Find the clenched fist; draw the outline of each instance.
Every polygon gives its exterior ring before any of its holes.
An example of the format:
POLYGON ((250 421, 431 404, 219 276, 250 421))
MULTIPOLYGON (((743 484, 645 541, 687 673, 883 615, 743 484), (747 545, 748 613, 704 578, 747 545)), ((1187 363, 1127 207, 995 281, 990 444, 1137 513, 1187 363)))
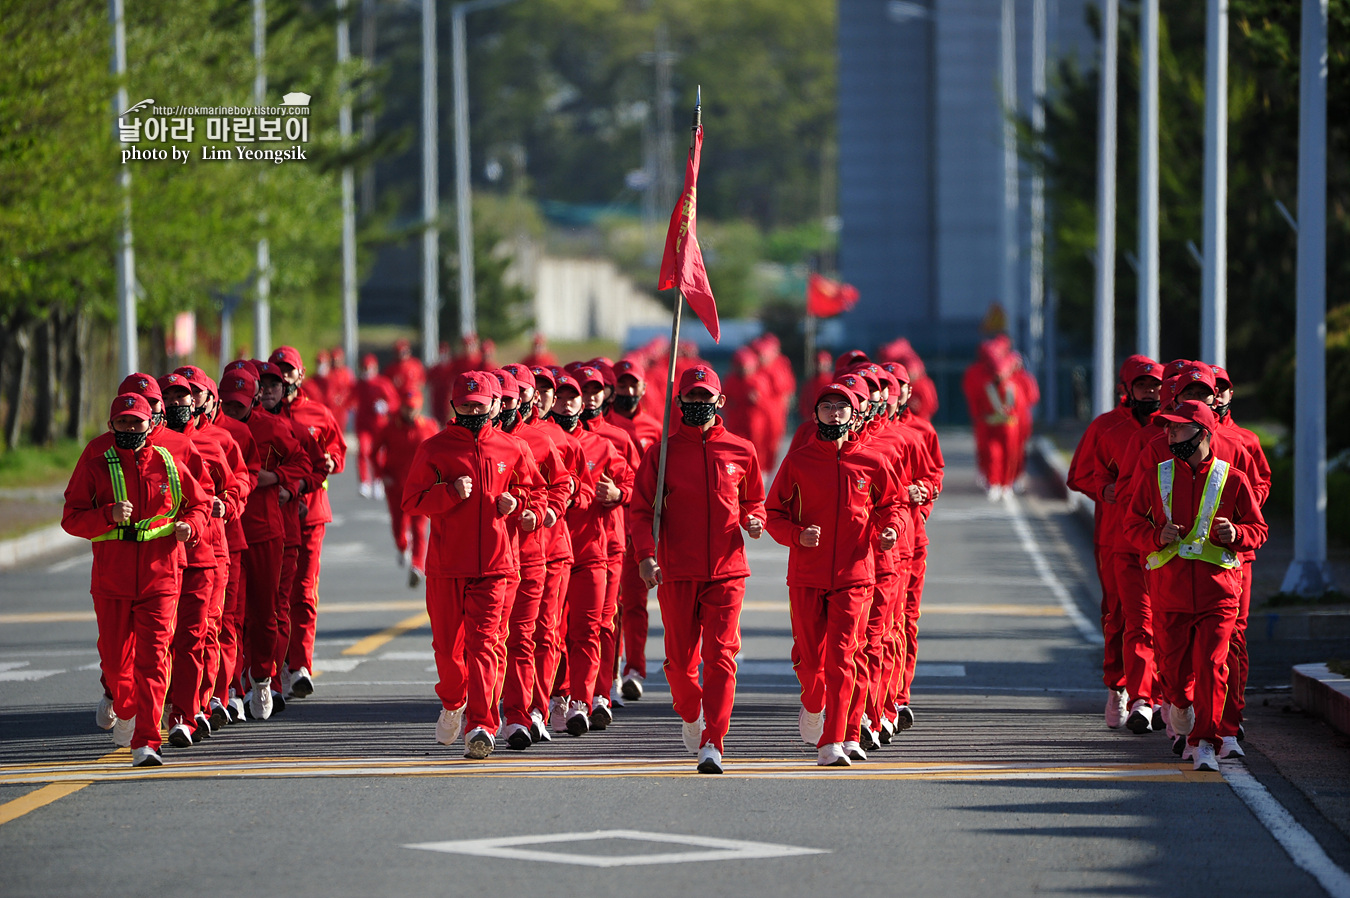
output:
POLYGON ((799 534, 798 541, 801 546, 809 548, 817 547, 820 543, 821 535, 821 528, 817 525, 810 525, 799 534))
POLYGON ((454 489, 461 499, 467 499, 471 494, 473 487, 472 478, 466 475, 458 478, 453 482, 454 489))

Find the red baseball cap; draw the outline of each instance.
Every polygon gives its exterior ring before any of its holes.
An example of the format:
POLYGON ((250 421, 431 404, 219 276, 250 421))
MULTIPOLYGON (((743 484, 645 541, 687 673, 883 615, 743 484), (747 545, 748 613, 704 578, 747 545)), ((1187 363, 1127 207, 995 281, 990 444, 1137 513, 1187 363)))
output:
POLYGON ((281 380, 285 380, 279 368, 270 362, 255 362, 254 366, 260 382, 263 377, 272 377, 281 380))
POLYGON ((149 399, 162 401, 162 393, 156 378, 146 374, 137 372, 127 376, 118 387, 118 395, 132 393, 144 396, 149 399))
POLYGON ((830 395, 839 395, 847 399, 854 410, 858 410, 861 398, 854 388, 838 381, 834 381, 821 387, 817 392, 813 406, 818 405, 826 397, 830 395))
POLYGON ((587 387, 594 385, 603 388, 606 384, 600 369, 587 365, 582 365, 571 372, 572 375, 583 390, 587 387))
POLYGON ((1175 359, 1168 363, 1164 368, 1164 378, 1178 375, 1186 368, 1194 364, 1193 360, 1181 359, 1175 359))
POLYGON ((1232 388, 1233 384, 1231 378, 1225 368, 1218 366, 1213 366, 1213 371, 1216 383, 1216 392, 1218 392, 1217 385, 1221 382, 1227 385, 1225 389, 1232 388))
POLYGON ((1214 394, 1218 392, 1213 367, 1207 364, 1196 362, 1183 369, 1179 375, 1179 386, 1175 389, 1178 394, 1193 383, 1204 383, 1214 394))
POLYGON ((554 389, 558 394, 564 389, 574 390, 578 395, 581 395, 581 388, 576 379, 571 375, 567 373, 562 373, 553 378, 555 385, 554 389))
POLYGON ((1218 423, 1213 411, 1208 405, 1197 400, 1187 400, 1179 404, 1175 409, 1162 412, 1157 416, 1162 420, 1175 423, 1188 423, 1197 425, 1212 433, 1216 430, 1218 423))
POLYGON ((475 371, 466 371, 456 377, 452 387, 452 403, 477 402, 484 404, 490 404, 493 397, 491 387, 497 381, 485 372, 475 371))
POLYGON ((870 363, 861 363, 850 369, 847 373, 856 375, 864 380, 870 388, 871 391, 880 391, 881 387, 880 368, 870 363))
POLYGON ((161 395, 170 388, 181 388, 188 391, 189 396, 191 393, 191 384, 187 378, 175 372, 161 376, 157 382, 161 392, 161 395))
POLYGON ((289 346, 282 346, 274 349, 268 361, 275 366, 286 365, 297 371, 303 370, 304 366, 299 351, 289 346))
POLYGON ((250 369, 244 368, 229 372, 223 377, 220 383, 219 397, 222 402, 231 401, 237 401, 249 406, 252 403, 256 395, 258 381, 250 369))
POLYGON ((911 383, 910 375, 907 368, 902 364, 898 362, 888 362, 880 366, 886 371, 900 384, 907 384, 911 383))
POLYGON ((514 398, 518 398, 519 394, 519 386, 512 372, 504 368, 499 368, 492 372, 500 386, 502 397, 509 395, 514 398))
POLYGON ((859 363, 864 363, 870 361, 866 353, 859 349, 855 349, 846 352, 839 356, 835 362, 835 371, 840 372, 846 370, 859 363))
POLYGON ((207 384, 210 378, 202 368, 190 365, 175 368, 173 372, 186 378, 190 384, 201 389, 207 389, 207 384))
POLYGON ((632 377, 640 381, 644 378, 644 369, 642 364, 636 359, 632 357, 626 357, 616 362, 613 368, 616 380, 625 376, 632 377))
POLYGON ((860 400, 870 400, 870 391, 865 381, 858 375, 854 373, 845 373, 837 376, 833 379, 833 384, 842 385, 853 393, 860 400))
POLYGON ((400 338, 395 341, 393 345, 395 352, 401 352, 406 350, 411 351, 411 342, 405 338, 400 338))
POLYGON ((533 386, 533 378, 534 376, 529 367, 518 363, 511 363, 502 366, 501 370, 503 370, 511 374, 517 385, 517 390, 533 386))
POLYGON ((543 380, 547 382, 549 389, 556 389, 557 383, 557 377, 550 367, 542 366, 534 366, 529 369, 535 380, 536 386, 539 380, 543 380))
POLYGON ((364 369, 373 365, 378 367, 378 359, 376 355, 372 353, 367 353, 361 357, 361 367, 364 369))
POLYGON ((1142 377, 1152 377, 1162 382, 1165 372, 1163 366, 1155 361, 1143 355, 1134 355, 1127 359, 1123 364, 1120 370, 1120 382, 1127 387, 1132 385, 1134 381, 1142 377))
POLYGON ((143 420, 151 420, 152 414, 148 401, 143 394, 131 392, 119 394, 112 402, 109 415, 110 419, 123 415, 131 415, 143 420))
POLYGON ((415 409, 423 408, 424 400, 421 390, 405 390, 400 394, 400 399, 403 406, 415 409))
POLYGON ((722 394, 722 388, 718 375, 712 368, 706 365, 696 365, 686 370, 681 377, 678 392, 681 396, 695 387, 703 387, 715 395, 722 394))

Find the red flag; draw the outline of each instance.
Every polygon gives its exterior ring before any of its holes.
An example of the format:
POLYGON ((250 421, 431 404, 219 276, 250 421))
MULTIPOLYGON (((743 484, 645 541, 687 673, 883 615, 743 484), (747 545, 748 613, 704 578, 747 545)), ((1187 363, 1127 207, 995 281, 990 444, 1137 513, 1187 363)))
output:
POLYGON ((689 152, 683 192, 672 213, 659 275, 658 290, 678 289, 716 342, 720 342, 720 327, 715 303, 696 236, 696 185, 699 167, 703 130, 700 124, 695 131, 694 142, 689 152))
POLYGON ((849 310, 855 305, 859 297, 859 292, 855 287, 813 273, 809 277, 807 287, 807 314, 819 318, 828 318, 849 310))

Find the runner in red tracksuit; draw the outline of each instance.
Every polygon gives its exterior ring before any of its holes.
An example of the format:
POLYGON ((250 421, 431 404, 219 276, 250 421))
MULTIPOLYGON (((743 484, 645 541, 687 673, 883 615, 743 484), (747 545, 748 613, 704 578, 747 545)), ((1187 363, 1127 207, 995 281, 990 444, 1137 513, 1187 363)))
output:
POLYGON ((894 693, 895 718, 894 725, 897 732, 913 727, 915 718, 910 702, 912 685, 917 663, 918 629, 925 578, 929 540, 926 531, 926 521, 942 489, 945 463, 936 431, 928 419, 916 413, 912 406, 912 373, 901 363, 885 363, 882 367, 895 377, 899 385, 894 406, 890 413, 899 428, 917 440, 923 450, 922 457, 927 466, 915 483, 920 488, 923 498, 922 504, 911 508, 914 527, 913 552, 909 569, 909 580, 904 592, 903 606, 897 613, 904 630, 903 645, 905 656, 894 693))
POLYGON ((520 558, 520 578, 515 587, 505 640, 506 660, 502 701, 507 743, 513 750, 524 750, 537 741, 535 730, 543 733, 543 708, 534 717, 538 647, 543 635, 540 611, 548 581, 548 558, 552 540, 566 527, 562 522, 576 482, 565 464, 559 446, 546 432, 521 415, 522 405, 533 417, 533 374, 522 366, 512 365, 502 369, 503 409, 498 421, 502 431, 521 440, 529 447, 545 491, 545 506, 539 526, 530 532, 518 531, 520 558))
POLYGON ((786 454, 766 500, 769 532, 778 543, 790 547, 788 582, 797 672, 803 697, 798 726, 804 740, 817 745, 820 766, 849 766, 852 757, 865 757, 856 743, 846 745, 849 705, 857 677, 866 674, 857 669, 858 648, 875 579, 873 547, 887 552, 895 543, 901 523, 896 486, 888 464, 848 435, 849 420, 859 412, 861 398, 851 388, 835 383, 822 388, 817 397, 818 439, 786 454))
POLYGON ((224 541, 217 546, 217 575, 208 614, 208 631, 200 691, 202 706, 207 709, 211 731, 218 731, 233 721, 228 710, 229 683, 238 666, 238 640, 243 615, 237 604, 242 552, 247 544, 242 525, 242 516, 253 487, 257 465, 256 449, 246 426, 219 413, 218 385, 203 370, 195 366, 182 366, 174 372, 189 378, 195 409, 194 428, 220 447, 234 480, 233 508, 224 519, 224 541))
POLYGON ((1004 342, 996 338, 981 345, 977 359, 967 370, 963 378, 963 386, 976 441, 978 469, 987 486, 987 496, 992 501, 997 501, 1013 485, 1017 460, 1017 446, 1021 431, 1019 410, 1024 403, 1015 378, 1015 360, 1004 342))
MULTIPOLYGON (((618 504, 606 508, 607 551, 606 586, 600 633, 600 665, 592 705, 591 724, 593 729, 604 729, 612 718, 611 702, 617 700, 621 706, 623 700, 614 687, 619 661, 621 625, 619 608, 621 579, 628 540, 627 512, 631 497, 631 479, 629 489, 615 483, 623 495, 618 504)), ((614 390, 612 369, 588 365, 578 370, 576 376, 583 389, 582 427, 608 440, 633 478, 641 461, 642 450, 627 430, 610 423, 605 416, 606 403, 614 390)))
MULTIPOLYGON (((621 672, 621 697, 632 702, 641 698, 647 673, 646 646, 649 631, 648 590, 639 574, 631 540, 628 538, 620 576, 619 595, 623 664, 621 672)), ((613 406, 607 417, 610 422, 628 432, 636 443, 641 455, 661 439, 662 421, 643 408, 642 400, 646 389, 644 369, 640 359, 630 356, 619 360, 614 367, 616 385, 613 406)))
POLYGON ((408 588, 417 588, 425 577, 429 520, 423 515, 409 515, 403 508, 402 497, 409 472, 418 447, 441 430, 438 424, 420 414, 423 404, 422 393, 411 390, 402 396, 398 413, 390 417, 371 445, 371 453, 375 468, 375 475, 384 483, 392 533, 400 564, 409 567, 408 588))
POLYGON ((326 401, 340 427, 345 433, 349 425, 349 414, 353 406, 353 391, 355 384, 355 378, 345 361, 345 351, 340 347, 334 347, 331 351, 332 366, 327 376, 325 384, 326 401))
POLYGON ((1214 454, 1210 443, 1219 422, 1205 402, 1189 400, 1159 415, 1166 423, 1170 457, 1143 473, 1132 496, 1123 527, 1140 552, 1147 554, 1151 577, 1158 661, 1173 730, 1184 740, 1196 770, 1218 771, 1217 756, 1228 756, 1237 741, 1223 738, 1220 729, 1229 678, 1229 646, 1241 599, 1241 553, 1257 550, 1265 541, 1268 529, 1246 475, 1214 454))
POLYGON ((188 438, 202 460, 211 507, 208 523, 194 549, 189 550, 188 564, 184 567, 172 647, 171 704, 168 739, 176 747, 185 748, 210 736, 212 730, 206 713, 210 697, 203 697, 201 688, 207 665, 208 645, 212 630, 213 607, 218 590, 222 555, 228 557, 225 530, 226 517, 237 517, 243 510, 233 469, 220 443, 197 428, 190 382, 177 372, 162 376, 157 382, 163 396, 167 428, 188 438))
POLYGON ((392 384, 396 392, 400 394, 409 390, 420 390, 426 383, 426 370, 423 362, 412 355, 410 342, 404 338, 394 342, 395 360, 383 369, 382 373, 392 384))
MULTIPOLYGON (((253 365, 230 364, 221 382, 222 411, 230 417, 247 425, 257 448, 259 466, 254 489, 246 506, 243 521, 249 544, 243 556, 244 661, 240 666, 240 675, 247 673, 251 685, 248 709, 254 719, 269 719, 273 708, 272 677, 277 674, 276 664, 282 597, 280 590, 285 525, 282 506, 296 500, 302 480, 311 470, 309 460, 295 436, 290 422, 259 409, 259 388, 253 365)), ((236 711, 242 716, 244 710, 241 698, 236 711)))
MULTIPOLYGON (((356 409, 355 424, 358 441, 358 460, 359 494, 365 498, 375 498, 378 494, 383 496, 383 486, 379 480, 372 481, 371 446, 375 437, 384 427, 390 414, 397 412, 399 404, 398 393, 391 382, 378 372, 378 363, 374 354, 367 354, 362 361, 362 377, 353 386, 353 401, 356 409)), ((437 420, 438 426, 443 425, 443 421, 437 420)))
POLYGON ((280 370, 287 389, 280 409, 313 439, 322 455, 321 470, 316 472, 318 485, 305 496, 306 512, 300 523, 300 542, 295 579, 289 596, 291 629, 282 674, 283 696, 308 697, 314 689, 311 671, 317 622, 318 592, 322 546, 327 526, 333 519, 328 495, 329 475, 343 473, 347 452, 344 431, 326 406, 298 392, 305 379, 305 371, 299 351, 284 345, 274 351, 269 361, 280 370))
POLYGON ((99 631, 98 648, 106 693, 95 714, 100 726, 112 730, 115 744, 131 747, 133 766, 160 766, 160 716, 167 690, 168 660, 181 578, 180 542, 195 542, 207 526, 211 502, 196 480, 150 435, 152 411, 144 395, 120 393, 109 410, 109 432, 93 439, 84 450, 66 487, 62 526, 67 533, 94 541, 91 592, 99 631))
POLYGON ((729 726, 736 685, 736 657, 741 647, 739 619, 749 570, 740 529, 758 540, 765 521, 763 479, 754 447, 746 440, 726 431, 715 411, 726 403, 714 370, 701 365, 686 372, 679 385, 678 400, 682 415, 668 442, 664 483, 660 491, 662 512, 660 540, 654 544, 654 515, 658 491, 659 443, 648 448, 640 465, 629 522, 630 536, 645 586, 657 589, 665 635, 665 673, 676 713, 681 717, 685 749, 697 753, 699 773, 721 774, 724 742, 729 726), (701 660, 703 681, 698 680, 701 660))
MULTIPOLYGON (((554 699, 566 695, 569 700, 562 724, 571 735, 578 736, 590 731, 592 704, 601 661, 601 631, 604 622, 609 555, 610 510, 630 499, 634 473, 608 440, 583 428, 579 422, 584 405, 581 384, 569 374, 555 377, 556 388, 552 417, 555 424, 576 439, 583 451, 583 479, 595 493, 595 501, 583 508, 576 504, 566 514, 574 557, 566 593, 566 652, 567 682, 555 685, 554 699)), ((588 384, 602 383, 597 374, 587 377, 588 384)))
POLYGON ((538 487, 527 457, 517 441, 488 426, 492 396, 487 372, 465 372, 457 377, 452 388, 452 405, 456 414, 454 423, 419 446, 404 488, 404 510, 431 517, 431 535, 427 563, 427 608, 431 623, 442 710, 436 726, 436 741, 449 745, 465 732, 465 757, 482 760, 492 753, 500 719, 492 698, 499 678, 494 643, 499 637, 507 595, 520 562, 505 519, 522 511, 538 487))

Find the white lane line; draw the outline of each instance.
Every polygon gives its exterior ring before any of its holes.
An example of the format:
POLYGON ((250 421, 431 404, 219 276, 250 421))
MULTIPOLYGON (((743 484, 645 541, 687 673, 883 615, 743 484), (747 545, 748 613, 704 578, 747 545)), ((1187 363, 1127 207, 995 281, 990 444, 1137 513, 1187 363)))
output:
POLYGON ((379 657, 380 660, 399 661, 435 661, 435 654, 431 651, 394 651, 382 653, 379 657))
POLYGON ((1331 898, 1350 898, 1350 875, 1334 863, 1317 841, 1241 763, 1234 760, 1220 762, 1221 773, 1230 786, 1288 854, 1296 865, 1314 877, 1331 898))
POLYGON ((761 842, 625 830, 604 830, 587 832, 407 844, 405 848, 505 859, 568 864, 605 868, 624 866, 775 858, 830 853, 825 850, 761 842), (610 840, 628 840, 647 844, 688 846, 707 849, 703 851, 668 851, 649 854, 598 854, 531 849, 524 846, 533 846, 610 840))
POLYGON ((46 569, 47 573, 61 573, 82 566, 92 566, 92 554, 83 554, 49 565, 46 569))
POLYGON ((1086 641, 1095 645, 1104 645, 1104 640, 1099 625, 1090 622, 1080 609, 1068 590, 1053 571, 1038 544, 1015 496, 1005 493, 1004 504, 1012 518, 1013 529, 1045 586, 1059 602, 1066 614, 1086 641))
POLYGON ((313 659, 315 673, 330 673, 334 672, 349 673, 354 670, 356 666, 369 659, 363 658, 343 658, 339 659, 313 659))
POLYGON ((67 672, 63 670, 17 669, 17 670, 0 671, 0 682, 20 682, 35 681, 67 672))

